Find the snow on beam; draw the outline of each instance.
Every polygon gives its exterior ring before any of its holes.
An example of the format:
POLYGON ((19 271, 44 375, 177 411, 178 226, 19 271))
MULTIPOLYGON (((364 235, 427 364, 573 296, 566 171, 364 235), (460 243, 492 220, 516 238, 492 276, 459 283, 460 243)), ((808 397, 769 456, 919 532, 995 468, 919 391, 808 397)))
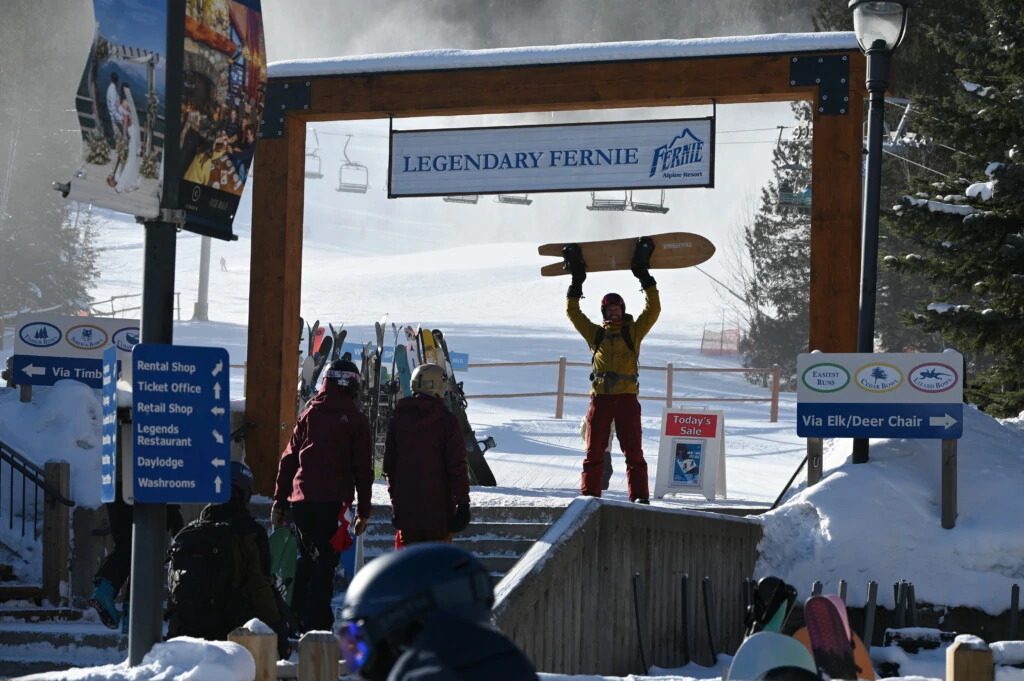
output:
POLYGON ((647 60, 717 57, 785 53, 859 50, 854 32, 827 32, 823 33, 791 33, 678 40, 663 40, 520 47, 477 50, 443 49, 382 54, 360 55, 321 59, 288 60, 271 63, 268 68, 269 78, 293 78, 388 72, 449 70, 458 69, 647 60))

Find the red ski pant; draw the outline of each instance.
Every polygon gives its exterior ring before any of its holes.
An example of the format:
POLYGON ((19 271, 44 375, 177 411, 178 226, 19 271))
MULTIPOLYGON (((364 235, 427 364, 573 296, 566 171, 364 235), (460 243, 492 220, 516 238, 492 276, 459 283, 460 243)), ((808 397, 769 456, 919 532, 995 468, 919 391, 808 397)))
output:
POLYGON ((649 498, 647 466, 642 449, 641 406, 635 394, 609 394, 604 395, 592 395, 590 407, 586 417, 587 425, 587 443, 581 483, 581 493, 586 496, 601 497, 605 452, 609 441, 611 426, 614 421, 616 435, 626 460, 626 474, 629 499, 649 498))

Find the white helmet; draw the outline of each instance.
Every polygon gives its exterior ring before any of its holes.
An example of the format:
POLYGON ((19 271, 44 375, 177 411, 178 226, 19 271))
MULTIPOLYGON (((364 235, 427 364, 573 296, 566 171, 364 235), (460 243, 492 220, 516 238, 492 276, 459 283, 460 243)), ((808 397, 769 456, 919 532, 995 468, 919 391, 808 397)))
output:
POLYGON ((416 367, 411 376, 411 390, 415 393, 423 393, 438 397, 444 397, 447 389, 448 379, 442 367, 436 364, 430 363, 425 363, 416 367))

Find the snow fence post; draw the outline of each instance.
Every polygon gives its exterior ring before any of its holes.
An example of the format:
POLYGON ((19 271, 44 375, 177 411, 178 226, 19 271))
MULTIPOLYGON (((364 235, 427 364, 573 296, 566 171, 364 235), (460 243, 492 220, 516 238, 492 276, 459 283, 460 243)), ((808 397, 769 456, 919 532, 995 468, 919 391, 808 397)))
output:
POLYGON ((228 636, 228 640, 238 644, 250 652, 254 660, 256 672, 254 681, 276 681, 277 677, 276 663, 277 659, 277 634, 273 632, 261 633, 250 631, 242 626, 233 630, 228 636))
POLYGON ((672 363, 667 363, 666 368, 666 406, 670 408, 673 406, 673 383, 674 369, 672 363))
POLYGON ((339 663, 340 653, 338 640, 330 631, 309 631, 300 638, 298 646, 299 652, 298 681, 337 681, 339 674, 339 663))
MULTIPOLYGON (((70 588, 69 556, 70 530, 70 513, 69 508, 48 495, 44 507, 43 530, 43 588, 45 597, 55 606, 63 605, 70 588)), ((44 479, 48 487, 66 499, 70 498, 70 464, 65 461, 47 461, 44 465, 44 479)))
POLYGON ((565 394, 565 383, 567 363, 566 357, 562 356, 559 357, 556 394, 555 419, 562 419, 563 415, 565 394))
POLYGON ((770 422, 774 423, 778 421, 779 401, 781 378, 781 366, 775 363, 772 368, 772 385, 770 415, 770 422))
POLYGON ((982 639, 969 635, 958 635, 954 642, 946 651, 946 681, 994 681, 994 663, 992 651, 982 639))

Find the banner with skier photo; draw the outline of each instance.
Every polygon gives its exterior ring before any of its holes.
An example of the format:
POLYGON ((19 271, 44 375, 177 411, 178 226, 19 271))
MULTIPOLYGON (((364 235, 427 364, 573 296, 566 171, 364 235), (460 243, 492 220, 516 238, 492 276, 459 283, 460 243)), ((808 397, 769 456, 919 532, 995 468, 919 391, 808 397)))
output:
POLYGON ((152 218, 159 215, 162 190, 166 99, 166 63, 168 10, 166 0, 94 0, 94 30, 92 47, 76 96, 75 104, 83 139, 83 163, 68 185, 68 198, 136 216, 152 218))
POLYGON ((673 472, 672 486, 684 486, 689 485, 697 488, 701 487, 701 477, 704 448, 704 442, 680 441, 675 441, 675 460, 673 472))
POLYGON ((187 211, 187 230, 233 240, 231 225, 252 164, 267 82, 267 67, 262 14, 259 0, 187 0, 185 22, 184 77, 182 90, 180 152, 179 164, 182 182, 179 192, 183 208, 187 211))

